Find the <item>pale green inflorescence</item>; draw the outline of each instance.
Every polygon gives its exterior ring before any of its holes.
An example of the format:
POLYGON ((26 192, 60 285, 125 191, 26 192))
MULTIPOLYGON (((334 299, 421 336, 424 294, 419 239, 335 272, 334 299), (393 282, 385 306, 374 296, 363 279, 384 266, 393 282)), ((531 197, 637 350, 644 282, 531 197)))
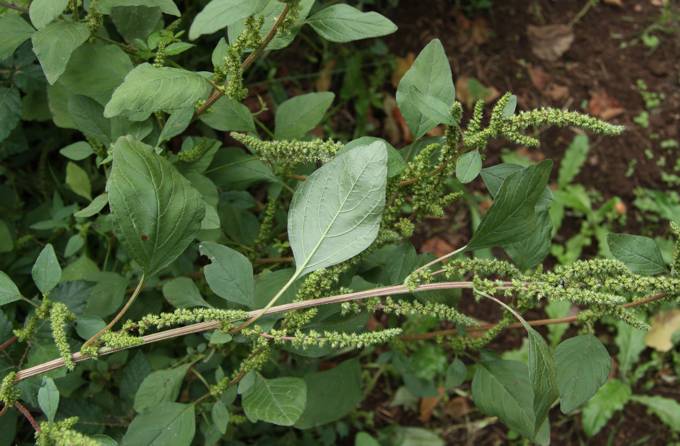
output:
POLYGON ((50 312, 51 329, 54 342, 63 360, 67 370, 71 371, 76 367, 72 359, 72 355, 66 331, 67 324, 75 319, 75 315, 63 303, 57 302, 52 305, 50 312))
POLYGON ((325 141, 318 139, 310 141, 286 140, 265 141, 253 136, 232 131, 231 136, 248 147, 259 157, 271 163, 289 166, 300 164, 322 162, 330 161, 341 148, 343 144, 330 140, 325 141))
POLYGON ((50 422, 46 421, 40 423, 40 431, 35 434, 37 446, 99 446, 101 443, 95 439, 84 435, 72 429, 78 421, 78 417, 72 417, 57 421, 50 422))

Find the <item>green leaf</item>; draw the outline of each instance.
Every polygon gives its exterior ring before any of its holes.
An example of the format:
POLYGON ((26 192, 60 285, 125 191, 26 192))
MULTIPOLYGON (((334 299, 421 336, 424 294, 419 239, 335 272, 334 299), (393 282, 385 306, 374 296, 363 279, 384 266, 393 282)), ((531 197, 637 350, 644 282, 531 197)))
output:
POLYGON ((384 36, 393 33, 397 30, 397 26, 390 20, 378 13, 374 12, 363 12, 351 6, 344 4, 337 4, 325 8, 319 11, 310 17, 307 22, 320 36, 329 41, 341 43, 370 38, 384 36))
POLYGON ((321 93, 310 93, 297 96, 285 101, 278 106, 275 117, 275 135, 276 139, 300 139, 308 132, 317 126, 330 106, 334 98, 334 94, 330 92, 323 92, 321 93))
POLYGON ((371 245, 377 236, 385 200, 387 165, 387 153, 384 143, 376 142, 369 145, 356 148, 340 155, 317 170, 301 183, 293 196, 288 217, 288 230, 289 238, 296 262, 298 276, 339 263, 355 256, 371 245))
POLYGON ((465 380, 467 376, 467 370, 464 363, 459 359, 455 358, 453 362, 449 365, 446 372, 445 385, 446 389, 454 389, 460 386, 465 380))
POLYGON ((124 82, 114 91, 110 101, 106 105, 104 111, 104 117, 109 118, 123 114, 136 121, 146 119, 155 111, 173 112, 178 109, 193 105, 197 101, 207 96, 211 89, 210 85, 204 77, 197 73, 178 68, 162 67, 154 67, 146 62, 137 66, 125 76, 124 82))
POLYGON ((196 15, 191 25, 189 32, 189 39, 193 40, 205 34, 211 34, 259 12, 266 4, 268 0, 212 0, 196 15))
POLYGON ((304 411, 294 426, 300 429, 307 429, 319 426, 339 420, 355 409, 363 398, 361 374, 361 368, 357 360, 348 360, 329 370, 309 374, 304 377, 307 389, 307 398, 304 411), (333 401, 332 405, 327 402, 333 401))
POLYGON ((113 146, 113 166, 107 186, 109 205, 115 221, 120 232, 121 241, 127 252, 142 268, 148 277, 171 263, 184 251, 198 233, 204 214, 204 203, 201 196, 179 172, 164 158, 155 154, 150 147, 130 137, 121 137, 113 146))
POLYGON ((353 140, 344 145, 342 149, 337 153, 339 154, 357 147, 368 145, 377 141, 383 142, 387 148, 387 175, 389 179, 397 176, 405 169, 407 165, 400 151, 395 148, 386 141, 380 138, 368 136, 364 136, 353 140))
POLYGON ((550 252, 553 227, 549 212, 545 211, 537 212, 536 217, 536 230, 526 239, 508 245, 504 248, 515 264, 522 270, 527 270, 538 266, 550 252))
POLYGON ((195 111, 193 107, 184 107, 176 110, 169 116, 158 138, 157 146, 163 142, 167 141, 185 131, 191 122, 195 111))
POLYGON ((169 402, 164 402, 136 416, 129 426, 120 446, 190 446, 195 434, 195 406, 191 404, 184 404, 169 402))
POLYGON ((74 216, 78 218, 87 218, 97 214, 108 204, 108 193, 104 192, 93 199, 91 203, 83 209, 78 211, 74 213, 74 216))
POLYGON ((558 345, 555 352, 557 379, 560 397, 560 406, 563 413, 567 414, 572 412, 588 401, 607 380, 611 367, 611 359, 606 349, 596 336, 589 334, 569 338, 558 345))
POLYGON ((525 328, 527 329, 529 342, 528 362, 529 378, 533 388, 534 404, 533 402, 535 422, 533 434, 528 438, 533 438, 547 418, 550 408, 559 396, 556 374, 555 360, 552 352, 542 336, 535 330, 525 323, 525 328))
POLYGON ((646 348, 645 339, 646 331, 632 327, 623 321, 617 321, 617 334, 615 338, 615 342, 619 350, 617 357, 619 364, 619 372, 622 377, 626 377, 638 360, 642 351, 646 348))
POLYGON ((266 379, 257 373, 254 383, 243 397, 242 404, 245 413, 249 420, 255 422, 259 420, 282 426, 293 426, 304 410, 307 393, 307 388, 304 380, 297 378, 283 377, 285 378, 266 379))
POLYGON ((29 16, 33 25, 38 29, 44 28, 48 24, 61 15, 68 5, 69 0, 33 0, 29 7, 29 16))
POLYGON ((472 182, 480 174, 482 167, 482 159, 478 150, 472 150, 461 155, 456 162, 456 176, 459 181, 464 184, 472 182))
POLYGON ((259 159, 251 155, 244 153, 240 148, 226 148, 218 152, 215 156, 213 162, 205 173, 219 187, 231 190, 241 190, 260 182, 278 182, 277 178, 269 167, 259 159))
POLYGON ((88 173, 76 164, 69 161, 66 167, 66 177, 65 182, 73 192, 80 196, 91 200, 91 186, 88 173))
POLYGON ((498 417, 509 427, 528 438, 533 438, 536 423, 533 408, 533 391, 529 378, 527 368, 524 364, 516 361, 498 360, 487 360, 478 362, 472 384, 472 395, 475 405, 485 414, 498 417))
POLYGON ((98 0, 96 6, 98 11, 104 14, 110 14, 112 8, 117 7, 143 6, 151 8, 153 7, 157 7, 164 13, 169 15, 180 16, 180 12, 173 0, 98 0))
POLYGON ((451 106, 434 96, 420 92, 415 86, 412 86, 408 94, 408 102, 414 105, 423 116, 433 121, 435 125, 442 124, 453 125, 454 123, 451 113, 451 106))
POLYGON ((135 395, 134 402, 134 408, 139 414, 164 402, 173 402, 178 398, 181 386, 187 371, 193 364, 187 364, 176 368, 155 371, 146 376, 139 387, 135 395))
POLYGON ((90 31, 87 24, 62 21, 57 21, 49 24, 44 28, 36 32, 32 36, 33 49, 43 69, 46 78, 49 84, 54 84, 64 72, 73 52, 89 39, 90 31))
POLYGON ((366 432, 363 431, 356 434, 355 439, 354 446, 380 446, 380 443, 376 439, 366 432))
POLYGON ((204 275, 212 291, 223 299, 253 308, 254 303, 255 289, 252 265, 248 259, 237 251, 225 246, 210 242, 202 242, 199 248, 201 254, 207 256, 212 262, 204 267, 204 275))
POLYGON ((60 154, 69 159, 76 161, 80 161, 86 159, 94 153, 92 148, 89 143, 84 141, 80 141, 68 145, 59 150, 60 154))
MULTIPOLYGON (((481 176, 489 192, 494 199, 497 196, 504 181, 512 174, 525 169, 521 166, 516 164, 503 163, 482 169, 481 176)), ((554 198, 553 194, 550 187, 546 186, 537 203, 535 208, 536 212, 546 211, 550 209, 550 205, 554 198)))
POLYGON ((582 166, 586 159, 589 149, 589 141, 587 135, 582 135, 580 134, 575 136, 572 142, 566 150, 563 158, 560 163, 560 167, 558 173, 558 186, 562 188, 566 186, 573 181, 580 171, 582 166))
POLYGON ((22 296, 19 290, 15 284, 7 274, 1 271, 0 272, 0 306, 13 302, 20 300, 22 296))
POLYGON ((41 409, 49 421, 53 421, 59 406, 60 394, 52 378, 48 377, 42 377, 42 384, 38 392, 38 403, 41 409))
POLYGON ((0 15, 0 60, 4 60, 10 57, 14 52, 24 41, 28 40, 35 31, 19 14, 6 14, 0 15))
POLYGON ((582 412, 582 419, 583 429, 586 434, 591 437, 597 434, 607 423, 616 411, 621 410, 630 399, 632 394, 630 386, 618 380, 614 379, 605 383, 597 392, 593 398, 589 400, 582 412))
POLYGON ((396 426, 391 435, 389 444, 395 446, 445 446, 444 440, 434 432, 420 427, 410 427, 396 426))
POLYGON ((230 417, 228 410, 224 403, 220 400, 217 400, 213 406, 211 412, 211 416, 213 423, 219 432, 223 435, 226 433, 230 417))
POLYGON ((468 249, 478 249, 496 246, 503 246, 518 242, 530 236, 536 230, 537 222, 535 207, 547 183, 552 165, 551 160, 546 160, 537 165, 528 167, 509 175, 502 184, 495 198, 494 203, 482 220, 468 245, 468 249))
POLYGON ((223 96, 214 103, 206 112, 201 115, 199 119, 207 125, 216 130, 223 131, 236 131, 255 132, 255 126, 251 112, 246 106, 233 99, 223 96))
POLYGON ((177 308, 210 307, 210 305, 204 300, 194 282, 189 277, 178 277, 172 279, 164 284, 162 288, 163 295, 170 304, 177 308))
POLYGON ((415 88, 424 95, 434 97, 447 104, 452 104, 455 98, 455 92, 450 65, 441 42, 436 38, 423 49, 407 72, 403 76, 398 86, 396 99, 400 110, 415 138, 419 138, 437 125, 437 121, 424 115, 415 104, 410 101, 411 88, 415 88))
POLYGON ((36 285, 43 295, 47 295, 59 282, 62 274, 62 270, 52 245, 48 243, 42 250, 32 268, 32 278, 36 285))
POLYGON ((21 118, 22 103, 19 91, 15 88, 0 87, 0 142, 6 139, 18 124, 21 118))
POLYGON ((655 241, 650 238, 642 236, 626 234, 609 233, 607 236, 607 241, 610 251, 615 258, 625 264, 633 273, 644 275, 653 275, 663 273, 667 271, 666 265, 662 255, 655 241))
POLYGON ((10 252, 14 250, 14 240, 13 231, 4 220, 0 219, 0 253, 10 252))
POLYGON ((680 432, 680 403, 672 399, 659 396, 633 396, 631 399, 636 402, 645 405, 651 413, 655 415, 674 432, 680 432))

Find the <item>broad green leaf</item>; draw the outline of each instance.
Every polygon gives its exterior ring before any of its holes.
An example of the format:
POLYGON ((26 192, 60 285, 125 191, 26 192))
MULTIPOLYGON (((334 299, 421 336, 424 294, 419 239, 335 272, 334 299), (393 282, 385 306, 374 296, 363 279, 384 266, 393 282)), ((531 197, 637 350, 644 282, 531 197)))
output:
POLYGON ((43 377, 41 386, 38 392, 38 403, 41 409, 49 421, 53 421, 58 409, 60 397, 59 391, 56 386, 53 379, 49 377, 43 377))
POLYGON ((14 238, 13 231, 4 220, 0 219, 0 253, 10 252, 14 250, 14 238))
POLYGON ((397 30, 397 26, 390 20, 378 13, 374 12, 363 12, 351 6, 344 4, 337 4, 325 8, 319 11, 310 17, 306 21, 320 36, 329 41, 334 42, 347 42, 364 39, 383 36, 393 33, 397 30))
POLYGON ((33 25, 38 29, 44 28, 48 24, 61 15, 68 5, 69 0, 32 0, 29 9, 29 16, 33 25))
POLYGON ((0 142, 6 139, 18 124, 21 118, 22 103, 19 91, 15 88, 0 87, 0 142))
POLYGON ((611 367, 611 359, 607 351, 598 338, 590 334, 570 338, 559 344, 555 352, 557 380, 560 396, 560 404, 562 412, 566 414, 570 413, 588 401, 607 380, 611 367))
POLYGON ((230 190, 242 190, 254 184, 261 182, 278 182, 277 178, 269 167, 262 161, 258 158, 245 153, 241 149, 232 147, 221 150, 216 154, 212 163, 205 173, 218 187, 230 190))
POLYGON ((618 380, 614 379, 606 382, 597 392, 593 398, 589 400, 582 412, 582 423, 584 432, 591 437, 597 434, 607 423, 616 411, 621 410, 630 399, 632 394, 630 386, 618 380))
POLYGON ((523 240, 508 245, 504 248, 515 264, 522 270, 527 270, 538 266, 550 252, 553 227, 551 219, 548 211, 537 212, 536 219, 536 230, 530 236, 523 240))
POLYGON ((357 433, 355 437, 354 446, 380 446, 380 443, 376 439, 366 432, 362 432, 357 433))
POLYGON ((408 94, 408 102, 414 105, 419 112, 425 117, 433 121, 436 125, 440 124, 455 125, 451 114, 451 105, 446 103, 434 96, 421 92, 414 86, 412 86, 408 94))
POLYGON ((91 186, 88 174, 81 167, 74 163, 69 161, 66 167, 66 177, 65 182, 73 192, 80 196, 91 200, 91 186))
POLYGON ((424 428, 416 427, 395 426, 388 444, 392 446, 445 446, 444 440, 436 433, 424 428))
POLYGON ((84 245, 85 241, 83 237, 79 234, 73 234, 69 239, 64 250, 64 257, 68 258, 72 256, 78 252, 84 245))
POLYGON ((204 203, 200 195, 180 173, 164 158, 154 153, 152 148, 130 137, 121 137, 113 146, 113 166, 107 185, 109 205, 116 224, 120 232, 121 241, 127 252, 142 268, 148 277, 171 263, 181 254, 192 241, 200 229, 200 223, 204 216, 204 203))
POLYGON ((164 402, 136 416, 130 424, 121 442, 121 446, 190 446, 195 434, 195 406, 191 404, 183 404, 171 402, 164 402))
POLYGON ((139 414, 164 402, 174 402, 179 395, 182 383, 187 371, 191 367, 191 363, 174 368, 155 371, 146 376, 139 387, 135 395, 134 402, 134 408, 139 414))
POLYGON ((212 0, 196 15, 189 30, 189 39, 193 40, 205 34, 211 34, 229 26, 258 12, 265 6, 268 0, 212 0))
POLYGON ((674 432, 680 432, 680 403, 672 399, 660 396, 637 396, 637 395, 630 398, 634 401, 644 405, 648 408, 649 411, 655 415, 674 432))
POLYGON ((104 192, 93 199, 90 204, 84 208, 74 213, 74 216, 80 218, 87 218, 97 214, 108 204, 108 193, 104 192))
POLYGON ((175 110, 169 117, 165 123, 158 139, 157 145, 160 145, 162 142, 167 141, 185 131, 191 122, 195 111, 193 107, 183 107, 175 110))
POLYGON ((4 60, 11 56, 14 52, 24 41, 28 40, 35 31, 19 14, 6 14, 0 16, 0 60, 4 60))
POLYGON ((633 327, 622 321, 618 321, 616 325, 617 327, 617 334, 615 338, 615 342, 619 350, 617 356, 619 367, 619 372, 622 377, 626 377, 638 360, 642 351, 646 348, 645 339, 646 332, 642 330, 633 327))
POLYGON ((223 131, 236 131, 255 132, 255 126, 251 112, 246 106, 233 99, 223 96, 211 106, 209 110, 202 114, 199 119, 207 125, 216 130, 223 131))
POLYGON ((47 295, 60 281, 62 274, 62 270, 52 245, 48 243, 42 250, 34 264, 32 270, 32 278, 36 285, 43 295, 47 295))
POLYGON ((19 290, 15 284, 7 274, 1 271, 0 272, 0 306, 16 301, 21 299, 22 296, 19 290))
MULTIPOLYGON (((545 308, 545 312, 549 318, 560 318, 568 315, 572 306, 571 302, 553 299, 549 301, 545 308)), ((569 328, 568 324, 552 324, 548 326, 548 339, 551 346, 556 347, 559 343, 561 339, 568 329, 569 328)))
POLYGON ((529 379, 527 367, 522 363, 516 361, 500 360, 488 360, 478 362, 472 384, 472 395, 475 405, 485 414, 498 417, 509 427, 528 438, 533 438, 535 427, 535 420, 533 408, 533 390, 529 379))
MULTIPOLYGON (((504 181, 512 174, 524 169, 525 168, 517 164, 503 163, 482 169, 481 176, 489 192, 494 199, 497 196, 504 181)), ((550 205, 554 199, 554 195, 549 186, 546 186, 537 202, 535 209, 537 213, 542 211, 546 211, 550 209, 550 205)))
POLYGON ((461 155, 456 162, 456 176, 459 181, 464 184, 472 182, 480 174, 482 167, 482 159, 478 150, 472 150, 461 155))
POLYGON ((363 398, 361 374, 361 368, 357 360, 348 360, 329 370, 312 373, 304 377, 307 389, 307 398, 304 411, 295 424, 296 428, 306 429, 323 425, 341 419, 356 408, 363 398), (333 401, 332 406, 327 403, 333 401))
MULTIPOLYGON (((103 117, 103 106, 94 99, 81 95, 72 95, 68 97, 67 111, 74 127, 84 134, 87 137, 95 140, 108 147, 111 142, 113 121, 103 117)), ((56 86, 61 86, 63 82, 59 82, 56 86)))
POLYGON ((383 142, 387 148, 387 174, 388 178, 393 178, 400 174, 406 167, 406 163, 400 151, 396 149, 386 141, 380 138, 368 136, 364 136, 353 140, 344 145, 342 149, 337 153, 339 154, 357 147, 368 145, 377 141, 383 142))
POLYGON ((43 69, 46 78, 49 84, 54 84, 64 72, 73 52, 84 43, 89 38, 90 32, 87 24, 62 21, 57 21, 49 24, 44 28, 38 31, 32 35, 32 39, 33 49, 43 69))
POLYGON ((253 308, 255 291, 252 265, 247 258, 237 251, 225 246, 210 242, 203 242, 199 247, 201 254, 207 256, 212 262, 204 267, 204 273, 207 282, 213 292, 227 301, 233 302, 253 308))
POLYGON ((428 44, 420 53, 412 65, 402 78, 398 86, 396 99, 400 110, 415 138, 419 138, 438 124, 436 121, 422 114, 416 104, 411 103, 409 99, 411 90, 414 87, 423 94, 437 98, 447 104, 452 104, 455 98, 455 92, 450 65, 441 42, 436 38, 428 44))
POLYGON ((446 389, 454 389, 460 386, 465 380, 467 376, 467 370, 464 363, 459 359, 455 358, 453 362, 449 365, 446 372, 445 385, 446 389))
POLYGON ((111 20, 115 26, 119 34, 123 37, 125 41, 131 43, 138 39, 142 41, 146 41, 150 34, 163 28, 164 24, 162 11, 159 7, 136 6, 113 7, 110 12, 111 20))
POLYGON ((59 150, 60 154, 69 159, 76 161, 80 161, 86 159, 94 153, 92 148, 89 143, 84 141, 80 141, 68 145, 59 150))
POLYGON ((558 187, 564 187, 573 181, 580 171, 582 166, 586 159, 589 149, 589 141, 587 135, 580 134, 575 136, 573 140, 565 152, 564 156, 560 162, 560 165, 558 173, 558 187))
POLYGON ((296 262, 296 275, 303 275, 319 269, 334 265, 355 256, 371 245, 377 236, 385 200, 387 165, 387 153, 384 143, 376 142, 369 145, 356 148, 338 156, 318 169, 300 184, 293 197, 288 217, 288 230, 289 238, 296 262))
POLYGON ((228 410, 224 403, 220 400, 217 400, 213 406, 211 412, 211 416, 213 423, 219 432, 223 435, 225 434, 227 429, 230 417, 228 410))
POLYGON ((305 403, 307 395, 307 389, 304 379, 287 377, 271 379, 266 379, 257 373, 254 383, 243 397, 242 403, 243 409, 248 419, 254 422, 259 420, 282 426, 293 426, 305 409, 305 403))
POLYGON ((667 271, 666 265, 660 250, 654 240, 650 238, 642 236, 626 234, 609 233, 607 236, 607 241, 611 254, 618 260, 624 263, 633 273, 644 275, 653 275, 663 273, 667 271))
POLYGON ((543 338, 536 330, 525 324, 528 334, 529 343, 528 362, 529 378, 533 388, 534 404, 533 402, 535 419, 534 432, 529 438, 534 438, 539 429, 546 419, 550 408, 559 396, 556 374, 555 360, 552 352, 543 338))
POLYGON ((189 277, 178 277, 172 279, 164 284, 162 288, 163 295, 170 304, 177 308, 208 307, 210 306, 203 298, 200 293, 194 282, 189 277))
POLYGON ((275 120, 275 135, 277 139, 300 139, 308 132, 317 126, 330 106, 334 98, 334 94, 330 92, 324 92, 320 93, 310 93, 297 96, 287 100, 280 104, 276 111, 275 120))
POLYGON ((211 89, 210 85, 204 77, 197 73, 178 68, 162 67, 154 67, 146 62, 137 66, 127 74, 123 83, 114 91, 110 101, 105 105, 104 116, 109 118, 123 114, 134 120, 143 120, 149 117, 152 112, 159 111, 173 112, 178 109, 193 105, 197 101, 207 96, 211 89))
POLYGON ((495 246, 503 246, 518 242, 530 236, 536 230, 537 222, 535 207, 547 183, 552 165, 551 160, 546 160, 537 165, 528 167, 510 175, 503 182, 495 198, 494 203, 482 220, 468 245, 468 249, 477 249, 495 246))
POLYGON ((98 0, 96 6, 98 11, 105 14, 111 13, 111 9, 115 7, 146 6, 144 7, 158 7, 163 13, 176 16, 180 16, 180 12, 175 4, 173 0, 98 0))

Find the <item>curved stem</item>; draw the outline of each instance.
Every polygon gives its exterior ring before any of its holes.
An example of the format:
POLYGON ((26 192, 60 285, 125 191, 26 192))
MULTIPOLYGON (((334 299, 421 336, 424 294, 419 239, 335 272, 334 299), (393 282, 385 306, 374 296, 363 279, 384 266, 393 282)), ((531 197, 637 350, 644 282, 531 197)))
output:
POLYGON ((114 326, 125 314, 129 309, 136 299, 140 293, 144 283, 145 278, 145 274, 142 274, 138 283, 132 294, 125 305, 107 325, 89 339, 82 345, 81 349, 85 349, 87 347, 91 345, 100 337, 114 326))
POLYGON ((33 428, 36 432, 41 432, 40 426, 27 408, 17 401, 14 405, 17 410, 27 419, 33 428))
POLYGON ((412 274, 415 274, 432 266, 458 254, 464 251, 467 247, 466 245, 449 253, 437 258, 415 270, 412 274))
POLYGON ((265 314, 290 287, 299 276, 301 271, 297 270, 290 279, 286 283, 268 303, 265 307, 260 310, 253 316, 244 323, 233 330, 233 332, 237 332, 242 330, 252 324, 265 314))

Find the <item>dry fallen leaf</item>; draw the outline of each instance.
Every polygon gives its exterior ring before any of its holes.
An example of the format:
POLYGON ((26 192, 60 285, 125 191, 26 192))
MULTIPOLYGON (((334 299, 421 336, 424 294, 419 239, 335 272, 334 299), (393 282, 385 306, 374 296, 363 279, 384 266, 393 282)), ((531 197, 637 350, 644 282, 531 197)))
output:
MULTIPOLYGON (((389 142, 394 145, 399 145, 402 140, 402 129, 405 124, 402 116, 399 112, 395 97, 387 93, 384 95, 383 106, 385 117, 383 125, 384 132, 389 142)), ((407 125, 405 130, 409 132, 407 125)))
POLYGON ((604 0, 604 3, 607 4, 616 6, 621 7, 623 7, 623 0, 604 0))
POLYGON ((444 409, 447 415, 453 418, 460 418, 466 415, 471 412, 471 408, 467 398, 461 396, 457 396, 459 397, 452 398, 446 405, 444 409))
POLYGON ((443 387, 438 387, 438 396, 426 397, 421 398, 420 403, 420 411, 419 420, 424 423, 428 422, 432 415, 433 411, 439 402, 442 396, 445 392, 443 387))
POLYGON ((571 26, 560 24, 555 25, 539 26, 528 25, 527 32, 533 53, 541 59, 548 61, 555 61, 561 57, 570 47, 574 40, 574 36, 571 26))
POLYGON ((440 237, 434 237, 427 240, 422 244, 421 249, 421 253, 432 253, 438 257, 450 252, 455 249, 449 242, 440 237))
POLYGON ((598 90, 591 92, 591 97, 588 104, 588 109, 590 113, 605 120, 608 120, 620 115, 626 111, 617 100, 609 96, 605 90, 598 90))
POLYGON ((464 76, 460 76, 455 83, 456 94, 457 98, 469 108, 472 108, 474 104, 477 100, 482 99, 487 103, 492 101, 499 97, 500 94, 498 90, 494 87, 485 86, 475 78, 464 76))
POLYGON ((403 76, 413 64, 415 59, 415 55, 413 52, 409 52, 405 57, 397 57, 395 67, 392 73, 391 82, 394 88, 398 87, 399 82, 403 76))
POLYGON ((544 94, 553 100, 557 101, 565 99, 569 97, 569 89, 567 86, 551 83, 545 91, 544 94))
POLYGON ((333 71, 336 65, 336 59, 332 59, 327 61, 319 73, 319 77, 316 82, 316 90, 320 92, 324 92, 329 90, 331 86, 332 76, 333 71))
POLYGON ((527 71, 529 75, 531 82, 538 91, 543 91, 548 84, 551 80, 551 76, 544 71, 541 67, 529 64, 527 67, 527 71))
POLYGON ((673 309, 666 311, 662 311, 652 318, 651 324, 651 328, 645 336, 646 345, 655 349, 658 351, 665 352, 669 351, 673 348, 672 337, 675 332, 680 330, 680 309, 673 309))

